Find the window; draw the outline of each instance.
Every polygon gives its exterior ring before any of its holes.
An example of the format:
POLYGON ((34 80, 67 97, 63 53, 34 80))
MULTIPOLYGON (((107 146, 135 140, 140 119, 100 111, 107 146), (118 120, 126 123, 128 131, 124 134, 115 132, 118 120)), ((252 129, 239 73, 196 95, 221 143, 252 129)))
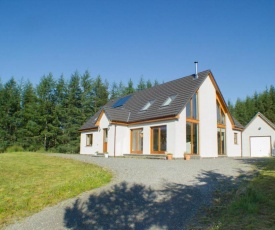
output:
POLYGON ((186 106, 186 117, 189 118, 197 120, 198 118, 198 107, 197 103, 198 99, 197 96, 197 92, 190 100, 186 106))
POLYGON ((132 96, 133 95, 129 95, 127 96, 126 96, 117 100, 113 105, 112 108, 115 108, 123 106, 132 96))
POLYGON ((154 153, 165 153, 167 146, 167 133, 166 126, 158 126, 160 127, 155 127, 151 128, 151 152, 154 153))
POLYGON ((198 95, 197 93, 193 95, 193 96, 188 103, 186 107, 186 153, 193 154, 199 154, 199 123, 198 116, 199 118, 198 107, 198 95))
POLYGON ((218 155, 225 155, 226 153, 226 136, 225 129, 221 128, 217 128, 217 132, 218 148, 218 155))
POLYGON ((86 146, 92 146, 93 144, 93 134, 87 134, 86 137, 86 146))
POLYGON ((143 149, 143 129, 135 129, 131 130, 131 153, 142 153, 143 149))
POLYGON ((198 137, 199 131, 199 125, 195 123, 187 122, 186 125, 186 153, 193 154, 198 154, 198 145, 199 135, 198 137))
MULTIPOLYGON (((218 155, 225 155, 226 153, 226 125, 225 114, 223 109, 217 98, 216 104, 217 120, 217 141, 218 155)), ((235 139, 235 136, 234 137, 235 139)))
POLYGON ((171 102, 175 99, 177 95, 171 95, 173 96, 169 96, 166 100, 162 105, 162 106, 166 106, 170 105, 171 102))
POLYGON ((237 146, 238 142, 238 133, 234 133, 234 144, 236 144, 237 146))
POLYGON ((153 104, 155 100, 150 100, 152 101, 148 101, 145 106, 141 109, 141 111, 145 111, 146 110, 153 104))
POLYGON ((221 124, 225 125, 225 115, 218 101, 217 102, 217 123, 219 124, 221 124))

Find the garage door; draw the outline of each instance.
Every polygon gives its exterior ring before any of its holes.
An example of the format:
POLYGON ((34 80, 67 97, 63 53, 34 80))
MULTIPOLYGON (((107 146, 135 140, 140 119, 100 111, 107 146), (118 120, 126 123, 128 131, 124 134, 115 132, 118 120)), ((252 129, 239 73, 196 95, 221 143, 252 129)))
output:
POLYGON ((271 138, 269 137, 250 137, 251 156, 252 157, 267 157, 271 155, 270 153, 271 151, 271 138))

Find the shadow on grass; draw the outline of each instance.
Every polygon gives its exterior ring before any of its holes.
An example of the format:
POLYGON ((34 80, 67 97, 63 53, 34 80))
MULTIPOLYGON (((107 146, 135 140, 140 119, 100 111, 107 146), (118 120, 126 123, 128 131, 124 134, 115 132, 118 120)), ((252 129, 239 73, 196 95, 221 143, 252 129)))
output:
POLYGON ((67 207, 64 217, 64 222, 65 226, 71 229, 148 229, 152 228, 159 229, 185 229, 190 220, 195 216, 200 207, 211 204, 212 193, 218 189, 224 189, 235 186, 235 178, 216 173, 212 172, 204 172, 195 180, 193 185, 186 185, 174 183, 164 183, 162 190, 154 190, 149 187, 139 184, 132 184, 124 182, 113 186, 108 190, 103 192, 98 195, 91 195, 88 200, 82 203, 80 199, 76 200, 73 207, 67 207))

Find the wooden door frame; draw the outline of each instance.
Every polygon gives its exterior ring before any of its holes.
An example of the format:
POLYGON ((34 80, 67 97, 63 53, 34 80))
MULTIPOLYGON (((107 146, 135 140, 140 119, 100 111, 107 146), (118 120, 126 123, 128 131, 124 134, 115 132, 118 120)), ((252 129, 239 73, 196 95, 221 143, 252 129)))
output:
POLYGON ((108 128, 104 128, 103 131, 103 153, 108 152, 108 132, 108 128), (107 141, 104 140, 106 140, 107 138, 107 141))
POLYGON ((164 154, 167 150, 167 125, 159 125, 161 126, 157 126, 151 127, 150 136, 151 142, 150 140, 151 144, 151 154, 164 154), (158 136, 158 149, 160 149, 160 145, 161 133, 160 131, 162 127, 165 127, 166 129, 166 150, 164 151, 154 151, 153 148, 153 129, 158 128, 159 131, 158 136))
MULTIPOLYGON (((133 135, 132 137, 133 131, 140 130, 143 132, 143 128, 138 128, 136 129, 131 129, 130 132, 130 153, 133 154, 143 154, 143 150, 139 151, 132 151, 132 145, 133 135)), ((142 140, 143 142, 143 139, 142 140)))

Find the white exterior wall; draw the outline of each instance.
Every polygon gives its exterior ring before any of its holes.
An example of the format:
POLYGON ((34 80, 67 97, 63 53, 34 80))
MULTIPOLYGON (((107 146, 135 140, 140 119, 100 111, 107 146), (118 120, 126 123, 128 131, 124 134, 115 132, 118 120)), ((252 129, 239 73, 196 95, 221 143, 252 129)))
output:
POLYGON ((116 139, 116 147, 115 145, 116 150, 115 155, 118 156, 123 156, 123 154, 129 153, 130 147, 130 129, 126 126, 116 125, 112 125, 112 129, 115 131, 116 128, 116 135, 112 135, 110 142, 112 142, 112 145, 110 145, 110 150, 108 149, 111 156, 114 156, 114 139, 116 139))
MULTIPOLYGON (((81 133, 81 139, 80 154, 93 154, 97 151, 101 153, 103 152, 103 129, 108 127, 108 152, 110 156, 122 156, 131 152, 130 148, 131 144, 131 129, 143 128, 143 154, 151 154, 151 127, 166 125, 167 127, 167 148, 166 152, 172 153, 175 158, 182 158, 186 149, 186 108, 179 115, 179 119, 175 120, 146 123, 127 126, 115 125, 109 125, 109 122, 105 114, 101 117, 98 131, 85 132, 81 133), (88 134, 93 132, 93 146, 86 146, 86 134, 88 134), (116 144, 114 143, 116 139, 116 144)), ((199 124, 199 155, 202 157, 218 157, 217 142, 217 124, 216 101, 216 90, 209 76, 207 77, 201 86, 198 91, 199 124)), ((227 114, 226 117, 226 150, 227 156, 241 156, 241 132, 232 130, 232 126, 227 114), (238 132, 238 145, 234 145, 234 133, 238 132)))
POLYGON ((226 117, 226 151, 227 151, 226 153, 228 157, 241 157, 241 153, 242 149, 241 150, 242 145, 242 141, 241 139, 242 135, 241 131, 233 130, 232 131, 232 126, 230 121, 227 115, 226 117), (234 133, 237 133, 237 144, 234 143, 234 133))
MULTIPOLYGON (((217 140, 217 123, 216 100, 216 90, 209 77, 204 81, 198 92, 199 114, 199 121, 200 119, 199 127, 199 145, 200 147, 199 152, 201 157, 218 157, 217 140)), ((225 114, 226 120, 226 155, 230 157, 234 157, 241 156, 241 131, 236 131, 232 129, 232 125, 227 114, 225 114), (234 144, 234 133, 238 133, 238 145, 234 144)))
POLYGON ((179 118, 178 120, 174 122, 174 126, 175 132, 174 139, 173 139, 169 137, 168 141, 170 141, 172 145, 173 143, 174 149, 173 153, 175 158, 183 158, 184 154, 184 153, 186 150, 186 109, 184 109, 179 116, 179 118))
MULTIPOLYGON (((91 131, 83 132, 81 133, 80 142, 80 154, 94 154, 97 152, 102 153, 103 151, 103 129, 108 128, 109 128, 109 122, 105 114, 103 114, 100 120, 98 131, 91 131), (86 135, 88 134, 93 134, 93 145, 91 146, 86 146, 86 135)), ((109 143, 109 139, 112 138, 112 132, 109 131, 112 129, 108 130, 108 141, 109 143)), ((108 144, 108 153, 110 146, 108 142, 108 144)))
POLYGON ((164 121, 148 123, 141 125, 133 125, 128 127, 129 131, 128 138, 129 136, 129 139, 127 147, 128 149, 126 153, 130 153, 130 134, 131 136, 130 130, 133 129, 137 129, 142 128, 143 130, 143 154, 151 154, 151 127, 161 126, 166 125, 167 127, 167 148, 166 152, 172 153, 175 154, 175 141, 174 143, 175 135, 175 127, 176 121, 172 120, 173 121, 164 121))
POLYGON ((216 101, 216 91, 209 77, 207 77, 204 82, 200 88, 198 92, 199 114, 199 121, 200 119, 199 128, 199 152, 201 157, 218 157, 217 150, 217 124, 216 101))
POLYGON ((242 141, 243 145, 242 156, 245 157, 249 157, 251 156, 250 151, 250 137, 253 136, 253 137, 260 136, 270 136, 271 138, 271 144, 272 152, 274 152, 275 146, 275 132, 263 119, 258 116, 245 128, 245 129, 242 134, 242 141), (261 128, 259 131, 259 127, 261 128))
POLYGON ((80 154, 93 154, 98 151, 99 151, 99 145, 98 147, 99 140, 99 136, 98 131, 86 131, 88 132, 83 132, 81 133, 80 142, 80 154), (86 146, 86 135, 88 134, 93 134, 93 145, 91 146, 86 146))

